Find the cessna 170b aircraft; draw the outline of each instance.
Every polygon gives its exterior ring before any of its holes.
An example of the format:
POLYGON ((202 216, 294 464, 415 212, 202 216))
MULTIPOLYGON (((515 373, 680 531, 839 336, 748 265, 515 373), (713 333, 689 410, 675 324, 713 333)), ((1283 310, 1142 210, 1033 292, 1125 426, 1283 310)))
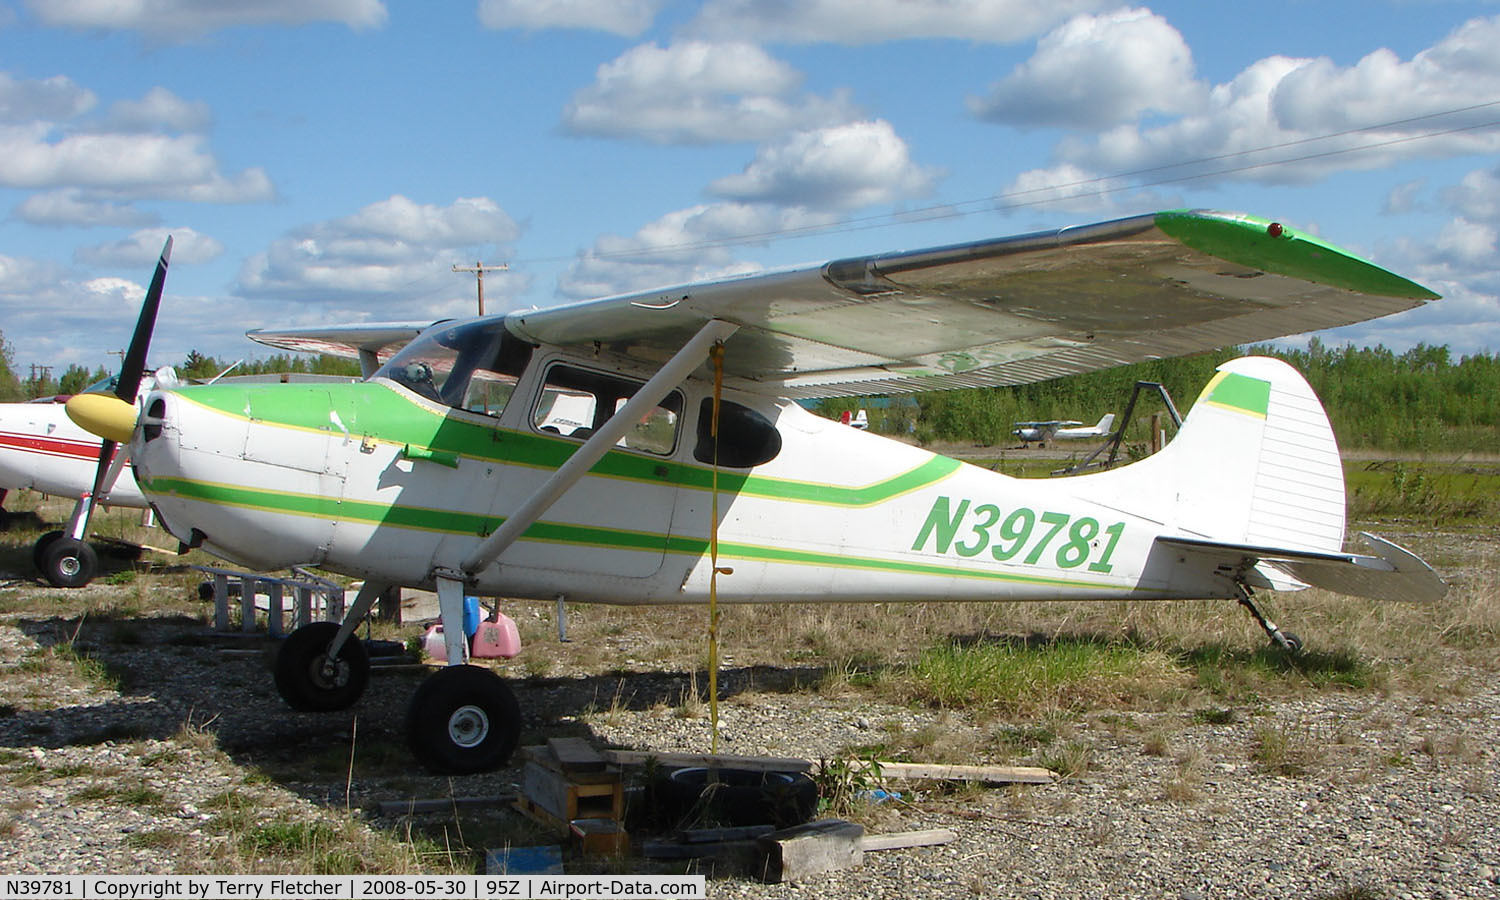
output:
MULTIPOLYGON (((1286 364, 1242 357, 1220 367, 1171 445, 1151 458, 1113 471, 1066 479, 1019 480, 819 418, 795 400, 1011 384, 1320 329, 1408 309, 1437 296, 1416 284, 1280 224, 1232 213, 1174 211, 1005 239, 872 256, 562 306, 410 328, 380 325, 251 333, 274 347, 358 353, 372 371, 364 382, 344 385, 191 386, 151 391, 137 416, 132 387, 115 398, 75 397, 68 410, 108 442, 127 442, 137 480, 168 529, 187 544, 262 570, 309 563, 366 580, 343 622, 307 624, 284 641, 275 670, 279 693, 298 710, 334 710, 354 705, 367 685, 368 663, 354 628, 389 586, 436 588, 448 663, 414 692, 408 741, 425 765, 457 773, 484 770, 506 761, 520 736, 518 703, 498 674, 465 662, 464 595, 628 604, 895 601, 1226 598, 1245 605, 1276 642, 1292 644, 1251 602, 1252 591, 1308 586, 1386 599, 1435 600, 1446 587, 1418 557, 1370 535, 1368 555, 1345 551, 1343 470, 1325 413, 1304 380, 1286 364), (377 368, 383 347, 411 339, 377 368)), ((150 337, 144 310, 132 348, 150 337)))

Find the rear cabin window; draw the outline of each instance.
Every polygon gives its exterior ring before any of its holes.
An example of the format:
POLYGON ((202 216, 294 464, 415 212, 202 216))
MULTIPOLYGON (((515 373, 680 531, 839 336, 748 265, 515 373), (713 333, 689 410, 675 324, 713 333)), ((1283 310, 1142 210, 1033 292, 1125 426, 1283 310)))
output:
MULTIPOLYGON (((783 442, 773 422, 757 411, 732 401, 721 400, 718 436, 718 464, 726 467, 749 468, 769 462, 779 454, 783 442)), ((705 398, 700 405, 694 458, 701 462, 712 464, 714 460, 715 441, 712 435, 713 398, 705 398)))
MULTIPOLYGON (((617 412, 641 387, 643 383, 566 365, 556 365, 549 370, 533 414, 533 427, 542 432, 580 439, 588 438, 617 412)), ((675 450, 683 405, 682 395, 674 391, 638 420, 616 444, 621 447, 658 455, 669 455, 675 450)))

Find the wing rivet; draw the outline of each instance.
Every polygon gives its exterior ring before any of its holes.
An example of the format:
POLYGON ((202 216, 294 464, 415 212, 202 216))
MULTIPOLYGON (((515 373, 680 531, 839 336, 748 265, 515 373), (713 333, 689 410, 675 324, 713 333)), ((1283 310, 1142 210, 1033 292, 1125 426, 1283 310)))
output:
POLYGON ((1279 223, 1273 222, 1268 225, 1267 231, 1268 235, 1273 239, 1282 237, 1284 233, 1284 227, 1279 223))

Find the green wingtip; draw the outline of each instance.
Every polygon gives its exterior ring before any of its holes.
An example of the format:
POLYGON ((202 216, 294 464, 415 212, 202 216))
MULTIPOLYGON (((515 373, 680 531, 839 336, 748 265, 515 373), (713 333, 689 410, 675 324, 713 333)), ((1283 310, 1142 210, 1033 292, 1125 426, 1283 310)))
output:
POLYGON ((1197 210, 1175 210, 1156 214, 1156 224, 1161 231, 1189 247, 1235 263, 1274 274, 1289 276, 1371 295, 1421 300, 1436 300, 1441 296, 1427 288, 1314 236, 1254 216, 1197 210))

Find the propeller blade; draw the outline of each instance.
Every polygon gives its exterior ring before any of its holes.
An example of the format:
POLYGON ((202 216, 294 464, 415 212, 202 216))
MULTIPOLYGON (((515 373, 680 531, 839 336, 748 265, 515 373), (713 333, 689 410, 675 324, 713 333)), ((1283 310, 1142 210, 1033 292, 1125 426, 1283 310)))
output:
POLYGON ((162 295, 173 241, 169 235, 165 243, 143 305, 127 352, 123 360, 121 373, 114 394, 121 399, 133 405, 145 370, 146 358, 162 295))
POLYGON ((109 473, 112 467, 111 465, 117 445, 115 441, 105 439, 102 443, 92 490, 92 498, 96 502, 102 497, 113 487, 113 483, 107 484, 109 473))

